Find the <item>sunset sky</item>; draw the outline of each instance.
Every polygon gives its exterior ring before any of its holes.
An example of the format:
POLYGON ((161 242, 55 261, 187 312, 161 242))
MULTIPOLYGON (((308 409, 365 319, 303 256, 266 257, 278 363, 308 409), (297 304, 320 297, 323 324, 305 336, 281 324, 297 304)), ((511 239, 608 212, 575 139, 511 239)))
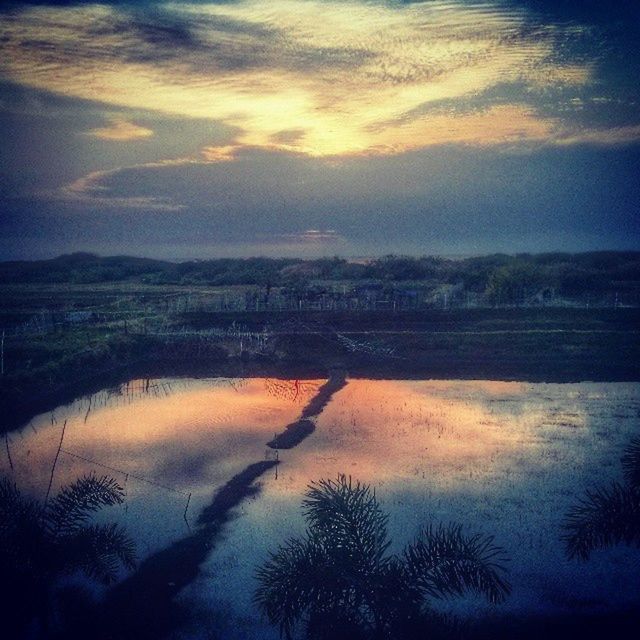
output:
POLYGON ((469 254, 503 252, 640 248, 640 2, 629 0, 445 0, 239 0, 148 2, 3 2, 0 6, 0 259, 48 257, 79 250, 181 259, 258 255, 469 254))

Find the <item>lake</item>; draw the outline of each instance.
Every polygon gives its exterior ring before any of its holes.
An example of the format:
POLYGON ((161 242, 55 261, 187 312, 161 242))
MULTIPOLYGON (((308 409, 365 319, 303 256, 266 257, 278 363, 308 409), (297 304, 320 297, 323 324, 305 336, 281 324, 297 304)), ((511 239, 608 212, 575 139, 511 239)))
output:
MULTIPOLYGON (((621 479, 620 457, 632 436, 640 434, 640 383, 547 384, 512 382, 436 380, 421 381, 348 379, 315 419, 316 430, 293 449, 277 451, 280 464, 265 471, 258 481, 262 491, 239 503, 196 577, 177 596, 192 614, 177 638, 210 638, 215 628, 223 638, 278 638, 277 631, 256 616, 252 602, 255 569, 279 543, 304 531, 300 505, 307 483, 343 473, 373 486, 383 509, 388 513, 392 550, 399 550, 429 523, 458 521, 469 530, 492 534, 507 551, 513 592, 504 604, 493 606, 473 597, 441 602, 437 607, 466 616, 572 613, 616 610, 640 603, 640 553, 623 547, 598 552, 586 563, 565 559, 559 539, 564 514, 586 488, 621 479)), ((193 533, 199 515, 218 489, 252 463, 275 459, 276 452, 265 444, 297 418, 326 380, 234 379, 137 379, 40 416, 7 438, 10 458, 3 455, 0 470, 34 495, 44 496, 65 421, 64 436, 55 472, 54 489, 88 471, 114 476, 127 492, 126 504, 105 510, 103 517, 124 524, 136 541, 141 559, 193 533)))

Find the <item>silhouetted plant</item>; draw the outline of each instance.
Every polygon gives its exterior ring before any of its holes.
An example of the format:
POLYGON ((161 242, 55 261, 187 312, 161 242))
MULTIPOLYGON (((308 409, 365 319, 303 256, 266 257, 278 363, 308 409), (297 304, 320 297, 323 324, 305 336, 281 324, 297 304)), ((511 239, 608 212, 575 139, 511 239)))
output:
POLYGON ((621 460, 625 479, 628 485, 636 490, 640 489, 640 438, 636 438, 632 440, 621 460))
POLYGON ((124 492, 114 479, 106 476, 98 478, 91 473, 62 488, 56 496, 43 503, 23 496, 14 483, 5 478, 0 479, 0 570, 4 583, 10 590, 10 595, 2 603, 8 607, 3 622, 17 627, 27 624, 33 617, 38 617, 44 636, 49 622, 49 608, 50 598, 57 581, 61 576, 79 571, 105 585, 115 580, 121 566, 131 570, 135 565, 134 545, 123 528, 115 524, 94 524, 89 521, 94 513, 104 507, 123 503, 124 492))
POLYGON ((428 527, 398 555, 388 554, 387 515, 382 512, 371 488, 340 475, 337 480, 323 480, 309 485, 303 505, 303 510, 308 526, 305 537, 285 542, 257 571, 259 586, 255 595, 256 602, 272 624, 279 625, 281 635, 291 639, 296 624, 304 620, 308 638, 401 638, 413 636, 417 630, 433 629, 438 617, 429 608, 429 600, 472 592, 484 596, 491 602, 500 602, 510 593, 510 586, 505 577, 503 550, 493 544, 493 537, 478 535, 466 536, 459 525, 428 527))
POLYGON ((607 487, 588 490, 582 498, 567 513, 563 526, 564 532, 562 536, 568 558, 588 559, 592 551, 622 543, 640 547, 640 439, 633 439, 622 458, 625 484, 615 482, 607 487))

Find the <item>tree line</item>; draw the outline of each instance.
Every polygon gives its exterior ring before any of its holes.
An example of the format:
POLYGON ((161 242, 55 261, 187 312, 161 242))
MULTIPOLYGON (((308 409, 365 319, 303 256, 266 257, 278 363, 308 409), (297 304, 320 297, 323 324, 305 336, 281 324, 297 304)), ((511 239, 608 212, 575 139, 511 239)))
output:
POLYGON ((175 262, 125 256, 103 257, 88 253, 74 253, 49 260, 0 262, 0 283, 12 284, 25 283, 101 283, 131 281, 148 284, 225 286, 230 285, 256 285, 262 287, 292 287, 318 282, 373 281, 385 283, 421 282, 433 285, 459 285, 467 291, 486 294, 498 301, 515 297, 533 289, 552 289, 560 295, 575 296, 590 292, 636 289, 640 286, 640 252, 599 251, 583 253, 497 254, 459 259, 429 256, 418 257, 391 255, 364 260, 355 260, 339 257, 306 260, 293 258, 232 258, 175 262))

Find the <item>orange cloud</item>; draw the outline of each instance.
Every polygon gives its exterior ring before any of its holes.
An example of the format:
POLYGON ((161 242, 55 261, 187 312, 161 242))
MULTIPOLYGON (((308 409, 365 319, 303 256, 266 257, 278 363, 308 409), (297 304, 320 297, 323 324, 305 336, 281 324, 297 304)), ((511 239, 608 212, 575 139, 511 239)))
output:
MULTIPOLYGON (((61 8, 32 7, 3 16, 2 74, 15 82, 76 97, 188 117, 218 120, 239 129, 236 145, 292 151, 318 157, 371 153, 394 153, 435 144, 458 143, 483 145, 542 138, 556 126, 527 107, 513 105, 486 110, 483 115, 451 113, 428 116, 411 115, 442 101, 473 98, 500 84, 518 82, 536 88, 587 83, 592 73, 589 66, 556 62, 553 33, 542 31, 527 37, 523 13, 454 2, 429 2, 398 6, 351 1, 285 0, 246 0, 230 4, 166 3, 160 9, 181 26, 169 34, 165 28, 149 38, 150 24, 138 25, 136 17, 117 8, 97 5, 61 8)), ((149 136, 150 131, 123 120, 88 133, 109 140, 129 140, 149 136)), ((206 148, 205 160, 215 162, 233 159, 234 148, 206 148)))
POLYGON ((110 141, 128 141, 144 139, 154 136, 154 132, 150 129, 141 126, 121 118, 113 118, 109 126, 94 129, 84 132, 86 135, 100 139, 110 141))
MULTIPOLYGON (((538 112, 528 100, 531 93, 588 85, 595 79, 592 64, 564 59, 556 43, 582 35, 580 26, 543 26, 531 30, 525 10, 442 0, 396 5, 348 0, 242 0, 232 3, 167 3, 157 5, 155 18, 106 5, 25 8, 1 15, 0 76, 20 84, 120 107, 141 109, 188 118, 208 119, 229 125, 239 132, 231 145, 205 146, 198 162, 214 163, 234 160, 241 149, 260 148, 327 158, 401 153, 434 145, 459 144, 474 146, 583 143, 613 144, 640 139, 640 128, 590 130, 538 112), (506 85, 521 86, 520 99, 506 104, 487 103, 481 96, 506 85), (443 110, 443 104, 467 106, 443 110), (176 27, 167 30, 164 20, 176 27)), ((154 132, 122 118, 86 134, 106 140, 125 141, 148 138, 154 132)))
POLYGON ((141 209, 159 211, 179 211, 185 209, 184 205, 157 196, 124 196, 114 195, 109 185, 110 180, 122 173, 149 168, 158 168, 172 166, 177 166, 196 163, 191 159, 176 159, 152 163, 148 163, 91 172, 77 179, 53 193, 46 194, 48 198, 64 200, 102 206, 110 206, 127 209, 141 209))

